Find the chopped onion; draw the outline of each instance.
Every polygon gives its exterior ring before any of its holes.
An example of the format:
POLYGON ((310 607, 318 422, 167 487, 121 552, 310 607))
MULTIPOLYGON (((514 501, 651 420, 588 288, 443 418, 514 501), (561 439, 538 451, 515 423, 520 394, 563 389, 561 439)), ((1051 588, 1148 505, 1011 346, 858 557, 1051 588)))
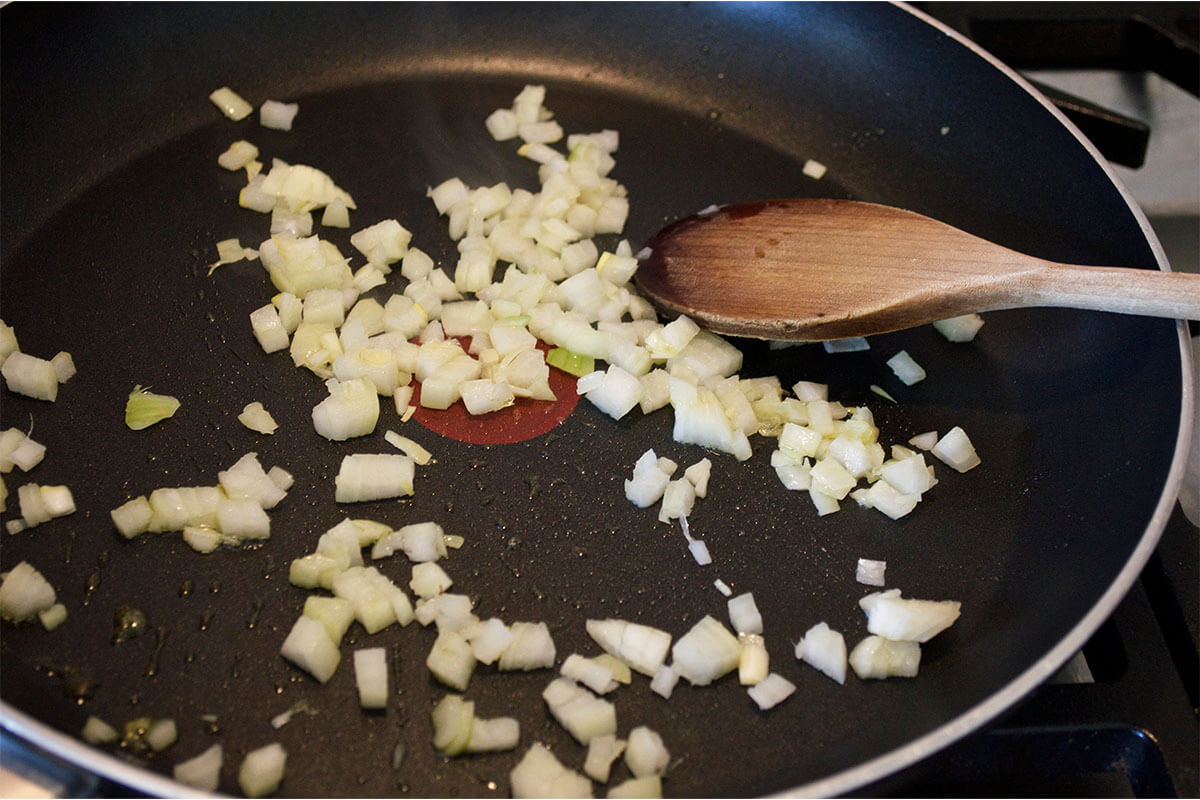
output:
POLYGON ((583 768, 584 773, 596 781, 602 783, 607 783, 609 779, 612 763, 623 754, 627 741, 618 738, 613 734, 606 734, 593 737, 589 742, 583 768))
POLYGON ((983 319, 979 314, 971 313, 933 322, 933 327, 949 341, 954 342, 972 341, 984 323, 983 319))
POLYGON ((340 503, 369 501, 407 496, 414 493, 414 463, 411 458, 398 454, 353 454, 344 457, 335 481, 335 500, 340 503))
POLYGON ((582 684, 597 694, 606 694, 616 689, 619 684, 615 679, 611 668, 602 662, 586 658, 576 653, 572 653, 563 662, 560 668, 561 675, 582 684))
POLYGON ((386 707, 388 694, 388 669, 385 647, 357 649, 353 655, 356 685, 361 707, 369 709, 380 709, 386 707))
POLYGON ((157 719, 152 722, 146 731, 144 739, 153 752, 161 752, 175 743, 178 737, 177 726, 174 719, 157 719))
POLYGON ((593 737, 605 735, 614 735, 617 729, 616 710, 614 704, 595 695, 569 678, 561 677, 552 681, 543 691, 542 695, 552 716, 581 744, 587 746, 593 737))
POLYGON ((273 434, 278 427, 274 419, 266 409, 261 402, 255 401, 246 405, 238 419, 244 426, 259 433, 266 434, 273 434))
POLYGON ((967 435, 961 427, 956 426, 946 433, 934 446, 931 450, 933 454, 945 463, 960 472, 966 472, 980 464, 981 460, 967 435))
POLYGON ((760 709, 765 711, 781 703, 794 693, 796 689, 795 685, 777 673, 770 673, 766 678, 748 689, 747 693, 760 709))
POLYGON ((826 622, 820 622, 809 629, 796 646, 795 651, 796 658, 811 665, 840 684, 845 682, 847 659, 847 649, 842 634, 829 628, 826 622))
POLYGON ((856 573, 856 581, 864 585, 877 586, 881 587, 885 585, 885 581, 884 577, 886 566, 886 562, 881 560, 875 560, 859 558, 857 562, 856 573))
POLYGON ((670 665, 662 664, 658 668, 654 673, 651 680, 650 685, 651 690, 665 699, 669 699, 681 676, 670 665))
POLYGON ((223 86, 210 93, 209 98, 230 120, 239 121, 252 114, 253 107, 239 95, 227 86, 223 86))
POLYGON ((765 679, 769 673, 769 655, 765 645, 765 639, 759 634, 747 634, 741 633, 737 636, 742 647, 738 667, 739 682, 743 685, 753 685, 765 679))
POLYGON ((180 406, 180 401, 172 396, 152 393, 136 385, 134 390, 129 395, 125 411, 125 423, 131 430, 142 430, 174 415, 180 406))
POLYGON ((238 776, 239 785, 246 797, 262 797, 272 793, 277 789, 283 777, 286 765, 287 753, 280 743, 273 743, 252 751, 246 755, 239 769, 238 776))
POLYGON ((934 601, 902 598, 899 588, 887 591, 873 593, 862 598, 858 603, 867 615, 867 628, 870 633, 882 636, 894 641, 904 641, 925 642, 952 625, 960 615, 961 603, 957 601, 934 601))
POLYGON ((804 164, 801 172, 808 177, 819 180, 826 174, 827 168, 824 164, 813 159, 807 159, 804 164))
POLYGON ((259 152, 256 146, 245 140, 237 140, 231 144, 229 148, 218 156, 218 164, 226 170, 234 171, 244 168, 251 162, 258 158, 259 152))
POLYGON ((849 654, 849 663, 860 679, 884 679, 890 677, 917 677, 920 660, 920 646, 917 642, 907 641, 893 641, 877 635, 871 635, 862 640, 849 654))
POLYGON ((297 103, 290 104, 272 100, 266 100, 260 108, 260 124, 264 127, 287 131, 291 130, 294 119, 300 109, 297 103))
POLYGON ((41 573, 26 561, 22 561, 6 573, 0 581, 0 617, 15 622, 31 621, 37 614, 52 607, 56 601, 56 594, 54 589, 41 573))
POLYGON ((173 768, 174 779, 178 782, 206 792, 215 792, 218 788, 221 768, 223 764, 223 752, 222 747, 219 743, 213 745, 195 757, 178 763, 173 768))
POLYGON ((629 778, 610 788, 607 793, 607 798, 662 798, 662 776, 656 773, 640 777, 629 778))
POLYGON ((592 788, 588 778, 566 767, 541 743, 536 742, 530 746, 520 761, 510 772, 510 784, 512 795, 516 798, 556 797, 561 798, 587 798, 592 796, 592 788))
POLYGON ((714 582, 714 586, 727 598, 732 596, 732 590, 725 581, 717 578, 714 582))
POLYGON ((586 631, 606 652, 628 664, 631 668, 647 676, 653 676, 665 661, 671 646, 672 637, 669 633, 649 626, 612 618, 603 620, 591 619, 586 621, 586 631))
POLYGON ((713 617, 706 615, 672 645, 672 663, 674 670, 696 687, 706 685, 737 668, 740 660, 741 643, 726 627, 713 617))
POLYGON ((752 593, 748 592, 729 599, 727 605, 731 623, 735 631, 740 634, 763 634, 763 621, 756 604, 752 593))
POLYGON ((303 669, 322 683, 327 682, 335 672, 341 659, 341 654, 324 625, 319 621, 306 615, 301 615, 296 621, 281 647, 281 655, 303 669))
POLYGON ((906 350, 900 350, 886 362, 898 378, 907 385, 912 385, 925 379, 927 373, 912 357, 906 350))
POLYGON ((670 755, 660 735, 649 727, 643 725, 635 727, 629 732, 624 753, 625 762, 635 777, 643 777, 651 775, 662 775, 670 762, 670 755))
POLYGON ((544 622, 515 621, 508 626, 514 640, 502 652, 497 662, 497 668, 502 671, 528 671, 553 667, 556 655, 556 648, 548 625, 544 622))
POLYGON ((11 428, 0 434, 0 473, 10 472, 14 466, 25 472, 29 471, 43 460, 46 450, 45 446, 35 441, 17 428, 11 428))
POLYGON ((113 743, 120 738, 120 734, 113 726, 93 715, 89 715, 82 730, 81 736, 87 743, 96 745, 113 743))
POLYGON ((461 692, 466 690, 476 663, 471 646, 457 631, 443 630, 438 635, 426 659, 426 666, 437 680, 449 687, 461 692))
POLYGON ((53 402, 57 397, 59 381, 58 374, 54 364, 50 361, 18 351, 9 354, 4 360, 0 371, 9 390, 35 399, 53 402))

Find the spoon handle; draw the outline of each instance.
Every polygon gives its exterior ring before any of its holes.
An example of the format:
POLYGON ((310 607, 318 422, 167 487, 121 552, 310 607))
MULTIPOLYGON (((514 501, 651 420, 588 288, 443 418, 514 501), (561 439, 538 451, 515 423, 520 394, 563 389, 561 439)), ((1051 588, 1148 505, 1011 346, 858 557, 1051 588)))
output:
POLYGON ((1183 319, 1200 319, 1200 274, 1121 268, 1084 266, 1072 264, 1053 264, 1032 278, 1028 298, 1034 304, 1183 319))

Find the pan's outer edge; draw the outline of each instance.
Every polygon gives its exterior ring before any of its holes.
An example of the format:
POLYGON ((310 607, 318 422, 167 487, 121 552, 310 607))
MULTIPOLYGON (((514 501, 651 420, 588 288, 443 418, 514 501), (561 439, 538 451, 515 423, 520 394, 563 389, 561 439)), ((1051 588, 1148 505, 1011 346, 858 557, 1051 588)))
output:
MULTIPOLYGON (((1040 686, 1078 652, 1102 623, 1108 619, 1136 581, 1156 547, 1174 507, 1183 480, 1196 414, 1197 396, 1190 352, 1190 339, 1186 322, 1176 321, 1181 367, 1181 410, 1175 449, 1165 485, 1143 536, 1119 575, 1085 617, 1051 650, 999 692, 961 716, 902 747, 830 777, 792 788, 773 797, 833 797, 859 789, 913 765, 992 722, 1040 686)), ((904 3, 892 1, 894 5, 934 27, 977 54, 1017 84, 1058 119, 1092 157, 1120 193, 1145 236, 1161 271, 1171 271, 1164 251, 1144 212, 1098 150, 1058 108, 1018 73, 985 50, 940 21, 904 3)))

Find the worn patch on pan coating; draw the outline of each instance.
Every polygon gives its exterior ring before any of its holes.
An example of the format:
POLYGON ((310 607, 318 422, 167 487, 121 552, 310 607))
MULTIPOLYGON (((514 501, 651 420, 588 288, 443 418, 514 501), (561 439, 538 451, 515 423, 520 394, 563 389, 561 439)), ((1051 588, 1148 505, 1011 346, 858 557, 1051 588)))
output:
MULTIPOLYGON (((469 414, 462 402, 456 402, 445 410, 420 407, 420 385, 415 383, 412 402, 418 408, 412 418, 428 429, 443 436, 468 444, 511 444, 536 438, 554 429, 572 413, 578 402, 575 376, 551 367, 549 375, 549 385, 556 398, 553 402, 518 397, 514 404, 506 408, 478 416, 469 414)), ((544 351, 546 347, 539 342, 539 347, 544 351)))

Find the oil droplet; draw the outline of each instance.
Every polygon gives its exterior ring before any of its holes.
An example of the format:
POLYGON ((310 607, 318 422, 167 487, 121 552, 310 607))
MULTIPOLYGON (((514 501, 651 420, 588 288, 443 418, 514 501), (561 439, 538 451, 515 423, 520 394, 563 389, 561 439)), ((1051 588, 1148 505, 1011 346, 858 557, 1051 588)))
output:
POLYGON ((167 630, 160 625, 155 628, 156 643, 147 666, 146 677, 153 677, 158 674, 160 656, 167 630))
POLYGON ((148 620, 143 612, 130 606, 125 605, 118 608, 114 616, 114 624, 113 643, 117 644, 142 635, 147 630, 148 620))
POLYGON ((252 630, 256 627, 263 603, 261 599, 255 599, 252 614, 247 623, 247 628, 252 630))
POLYGON ((185 597, 190 596, 194 588, 194 584, 192 580, 188 579, 182 585, 179 591, 179 597, 185 597))
POLYGON ((203 631, 207 630, 211 622, 213 615, 212 609, 206 609, 201 616, 199 626, 199 630, 203 631))

